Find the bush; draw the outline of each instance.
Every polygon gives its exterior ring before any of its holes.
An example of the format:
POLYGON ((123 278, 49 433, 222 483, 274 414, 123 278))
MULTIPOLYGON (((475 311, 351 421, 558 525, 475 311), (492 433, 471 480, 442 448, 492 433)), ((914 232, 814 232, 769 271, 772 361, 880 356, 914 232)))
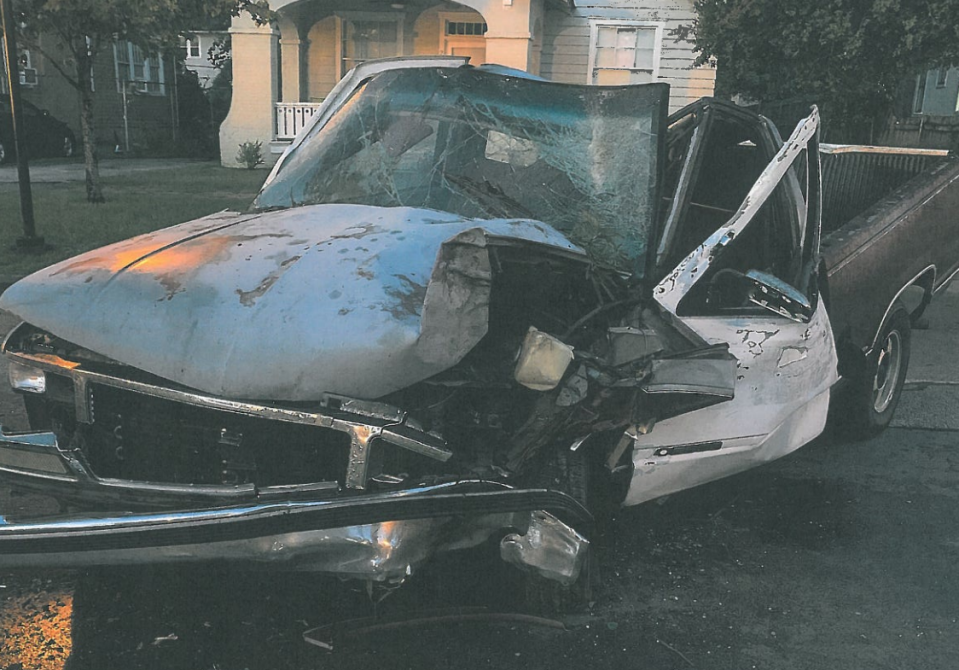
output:
POLYGON ((236 159, 240 163, 246 166, 246 168, 251 170, 264 163, 262 155, 262 143, 259 141, 251 142, 247 141, 240 144, 236 159))

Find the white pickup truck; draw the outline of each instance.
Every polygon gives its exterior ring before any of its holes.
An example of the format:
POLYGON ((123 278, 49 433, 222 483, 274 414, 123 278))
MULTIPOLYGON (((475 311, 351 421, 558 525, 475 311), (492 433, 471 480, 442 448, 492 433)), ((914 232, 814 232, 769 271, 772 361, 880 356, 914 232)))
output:
POLYGON ((504 559, 555 585, 576 583, 588 552, 593 492, 617 504, 634 505, 782 457, 821 434, 838 374, 837 339, 852 352, 844 364, 872 378, 858 386, 881 423, 904 374, 903 356, 890 372, 893 331, 907 344, 899 300, 908 284, 930 293, 955 265, 955 249, 938 249, 950 260, 921 260, 932 268, 867 306, 879 315, 860 330, 854 297, 839 292, 864 252, 838 263, 832 254, 855 236, 837 237, 820 253, 821 187, 816 110, 783 142, 768 120, 725 103, 706 100, 667 118, 668 86, 589 87, 554 84, 521 73, 449 59, 392 59, 364 64, 345 78, 278 163, 249 212, 224 212, 90 252, 38 272, 3 293, 0 306, 24 319, 3 344, 13 387, 24 396, 33 432, 0 435, 0 481, 57 499, 62 517, 2 516, 0 566, 54 566, 229 559, 379 581, 401 581, 434 553, 496 542, 504 559), (835 330, 826 311, 834 304, 842 311, 843 331, 835 330))

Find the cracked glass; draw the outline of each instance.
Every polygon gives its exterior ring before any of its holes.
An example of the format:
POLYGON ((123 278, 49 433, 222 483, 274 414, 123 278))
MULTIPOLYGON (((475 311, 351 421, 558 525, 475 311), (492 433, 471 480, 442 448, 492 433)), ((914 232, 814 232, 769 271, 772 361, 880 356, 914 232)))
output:
POLYGON ((658 207, 659 165, 665 117, 666 85, 653 85, 610 88, 575 86, 503 76, 471 68, 420 68, 382 73, 361 86, 322 128, 293 150, 275 179, 264 188, 253 205, 258 210, 327 203, 341 203, 431 209, 477 219, 533 219, 553 226, 598 261, 642 275, 647 247, 658 207))

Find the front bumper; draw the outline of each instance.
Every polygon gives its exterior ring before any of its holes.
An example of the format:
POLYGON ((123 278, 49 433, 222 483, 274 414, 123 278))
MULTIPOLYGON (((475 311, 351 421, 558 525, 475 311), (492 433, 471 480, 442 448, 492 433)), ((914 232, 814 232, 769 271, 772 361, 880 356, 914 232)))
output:
POLYGON ((246 500, 241 504, 229 504, 228 487, 195 487, 98 480, 58 445, 52 433, 5 434, 0 428, 0 479, 6 484, 67 500, 80 492, 115 493, 120 500, 125 496, 207 500, 207 506, 175 511, 68 516, 29 521, 0 517, 0 567, 69 567, 214 560, 240 561, 382 581, 402 579, 435 553, 477 545, 501 534, 501 554, 504 560, 563 583, 572 583, 578 576, 589 544, 586 535, 592 520, 586 508, 563 492, 542 489, 524 490, 489 481, 470 480, 381 493, 346 493, 306 489, 261 491, 241 487, 233 494, 246 500))

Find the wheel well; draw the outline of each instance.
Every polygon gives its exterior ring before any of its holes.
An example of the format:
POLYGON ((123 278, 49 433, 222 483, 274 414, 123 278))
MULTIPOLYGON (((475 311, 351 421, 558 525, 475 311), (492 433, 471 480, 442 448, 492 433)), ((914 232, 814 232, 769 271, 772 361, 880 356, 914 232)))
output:
POLYGON ((903 286, 888 305, 882 319, 878 325, 874 338, 870 345, 870 351, 874 348, 881 332, 888 322, 897 304, 904 306, 913 323, 920 317, 931 300, 935 283, 936 269, 934 265, 930 265, 903 286))
POLYGON ((934 293, 935 280, 936 272, 934 267, 928 269, 903 290, 900 300, 906 307, 913 322, 919 319, 926 307, 930 302, 934 293))

